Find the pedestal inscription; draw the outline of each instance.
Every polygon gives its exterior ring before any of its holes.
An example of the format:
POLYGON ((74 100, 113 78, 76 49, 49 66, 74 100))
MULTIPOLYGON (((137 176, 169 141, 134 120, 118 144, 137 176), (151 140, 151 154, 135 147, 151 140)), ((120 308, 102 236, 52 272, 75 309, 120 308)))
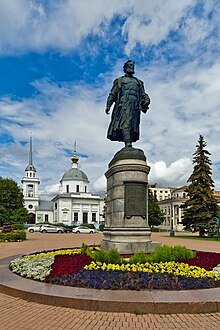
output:
POLYGON ((140 216, 144 219, 146 219, 147 207, 147 186, 146 182, 140 182, 134 181, 136 182, 130 181, 124 182, 125 188, 125 209, 124 214, 125 212, 125 218, 130 218, 133 216, 140 216))

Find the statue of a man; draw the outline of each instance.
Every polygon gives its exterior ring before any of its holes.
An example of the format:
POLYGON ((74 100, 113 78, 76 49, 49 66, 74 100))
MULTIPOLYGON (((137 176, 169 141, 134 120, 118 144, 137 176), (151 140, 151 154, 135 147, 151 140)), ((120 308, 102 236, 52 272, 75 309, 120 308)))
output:
POLYGON ((139 140, 140 111, 146 113, 149 107, 150 101, 149 96, 145 93, 144 86, 143 82, 137 78, 133 76, 134 72, 134 61, 128 60, 124 65, 124 69, 125 75, 116 79, 113 84, 113 86, 107 100, 106 109, 106 114, 110 113, 111 104, 115 103, 112 114, 107 136, 111 141, 121 141, 125 142, 125 146, 131 147, 133 142, 139 140))

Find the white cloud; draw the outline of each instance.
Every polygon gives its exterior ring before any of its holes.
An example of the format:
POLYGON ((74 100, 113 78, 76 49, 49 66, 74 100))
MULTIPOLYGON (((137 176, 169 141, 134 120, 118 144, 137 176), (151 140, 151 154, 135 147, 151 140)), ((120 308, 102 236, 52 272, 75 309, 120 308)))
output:
POLYGON ((101 191, 106 191, 107 181, 106 177, 103 174, 101 177, 96 180, 92 186, 94 191, 103 192, 101 191))
MULTIPOLYGON (((185 16, 187 12, 197 2, 190 0, 169 0, 165 1, 161 0, 153 1, 132 0, 124 1, 113 0, 109 2, 108 0, 94 0, 74 1, 70 0, 60 1, 52 1, 48 3, 26 0, 1 0, 0 5, 0 19, 1 23, 0 28, 0 53, 7 54, 18 52, 22 53, 26 51, 43 51, 49 49, 54 49, 63 52, 74 50, 80 43, 85 38, 92 34, 111 42, 111 36, 116 31, 110 30, 110 25, 113 19, 117 17, 123 18, 124 23, 121 29, 121 34, 125 42, 125 52, 128 56, 139 42, 142 46, 157 44, 168 36, 169 32, 179 28, 179 21, 185 16)), ((207 25, 193 19, 187 21, 185 30, 190 41, 195 37, 194 31, 200 37, 206 32, 207 25)))
POLYGON ((159 161, 153 164, 149 163, 149 164, 151 168, 149 176, 149 180, 150 184, 157 183, 158 183, 158 186, 167 187, 177 187, 183 185, 185 185, 188 178, 192 171, 192 161, 188 158, 181 158, 167 166, 167 164, 163 161, 159 161))
POLYGON ((55 196, 58 194, 59 194, 59 185, 60 187, 59 183, 53 185, 47 186, 46 185, 44 189, 39 191, 39 193, 42 199, 45 199, 50 200, 55 196))
POLYGON ((105 28, 114 15, 121 14, 128 11, 130 7, 129 1, 127 4, 116 0, 109 1, 105 0, 95 0, 91 2, 90 0, 78 1, 66 0, 61 2, 55 1, 48 3, 26 0, 13 0, 9 1, 5 0, 1 0, 0 5, 0 19, 1 23, 0 30, 0 52, 4 54, 10 53, 17 50, 23 52, 26 50, 43 50, 46 48, 52 48, 65 51, 72 49, 79 44, 82 39, 91 33, 102 35, 105 28))
MULTIPOLYGON (((0 115, 2 119, 1 131, 9 133, 14 139, 17 144, 22 140, 27 140, 30 132, 32 130, 34 147, 34 160, 42 186, 53 186, 60 180, 63 174, 71 165, 71 155, 67 155, 65 149, 73 150, 73 144, 76 139, 78 152, 87 155, 87 158, 80 157, 79 166, 89 177, 92 190, 103 190, 105 184, 103 175, 106 171, 109 163, 116 151, 123 147, 123 143, 113 142, 106 139, 106 132, 110 119, 104 112, 105 100, 110 89, 109 82, 99 87, 95 87, 84 84, 59 86, 49 81, 41 80, 34 83, 39 93, 32 99, 25 99, 21 101, 14 101, 4 98, 0 103, 0 115), (105 90, 107 95, 102 95, 105 90), (47 184, 43 179, 48 179, 47 184)), ((219 161, 220 148, 218 143, 220 122, 219 111, 220 105, 218 87, 220 83, 218 75, 220 68, 220 62, 216 61, 211 67, 201 68, 196 62, 188 64, 173 71, 168 67, 151 67, 146 71, 142 68, 138 68, 138 76, 145 81, 146 89, 152 100, 149 112, 141 117, 141 132, 140 141, 133 145, 144 150, 149 163, 153 164, 150 176, 150 182, 172 186, 184 185, 184 180, 188 179, 192 155, 195 149, 199 134, 204 134, 208 149, 212 152, 211 158, 213 163, 219 161)), ((18 153, 12 152, 10 147, 3 150, 7 165, 13 164, 18 153)), ((18 178, 27 165, 28 156, 19 158, 19 169, 18 178)), ((218 175, 215 171, 215 178, 218 179, 218 175)))
POLYGON ((183 0, 179 1, 171 0, 163 1, 163 0, 148 2, 149 1, 144 2, 140 0, 134 2, 132 14, 128 17, 123 27, 122 33, 127 39, 127 44, 125 50, 128 55, 138 42, 142 45, 152 44, 156 44, 167 37, 168 33, 172 30, 176 30, 178 27, 179 21, 184 15, 189 6, 193 6, 193 1, 189 0, 183 0))
MULTIPOLYGON (((145 46, 158 44, 165 39, 169 44, 165 51, 178 51, 179 58, 169 63, 161 48, 157 49, 156 58, 148 65, 143 56, 141 64, 136 68, 137 76, 143 80, 152 101, 149 112, 141 117, 141 132, 140 141, 133 145, 143 149, 152 168, 149 179, 164 185, 183 185, 190 167, 189 161, 195 149, 199 134, 204 134, 208 149, 212 152, 211 158, 213 162, 219 162, 220 148, 218 141, 219 137, 220 118, 219 114, 220 58, 218 52, 212 54, 214 45, 218 45, 219 26, 218 22, 219 12, 218 5, 213 12, 216 1, 204 1, 201 18, 193 16, 191 9, 198 1, 185 0, 149 1, 136 0, 122 1, 115 0, 51 1, 44 6, 44 2, 24 0, 1 0, 0 5, 0 54, 11 54, 29 51, 46 51, 51 48, 64 52, 74 49, 91 33, 109 41, 115 32, 109 29, 110 24, 117 15, 124 20, 118 28, 122 35, 121 43, 125 45, 126 54, 132 53, 137 44, 143 45, 142 52, 146 50, 145 46), (170 31, 179 29, 180 20, 184 20, 179 32, 183 39, 179 43, 167 38, 170 31), (186 52, 193 56, 193 60, 181 61, 186 52), (206 52, 199 51, 198 44, 207 48, 206 52), (208 18, 212 11, 212 19, 208 18)), ((112 71, 100 74, 100 79, 96 85, 87 85, 83 82, 68 83, 60 87, 57 83, 44 79, 32 82, 38 93, 33 98, 16 101, 8 97, 0 100, 1 132, 10 134, 15 140, 15 146, 1 146, 0 153, 4 159, 4 165, 16 169, 18 179, 28 163, 28 147, 23 155, 18 141, 27 140, 31 130, 34 140, 34 161, 43 187, 47 187, 48 194, 53 192, 62 175, 71 165, 66 149, 73 150, 73 144, 76 139, 79 152, 88 156, 88 158, 80 157, 79 167, 87 173, 90 180, 92 189, 102 190, 105 185, 104 173, 115 152, 122 147, 123 143, 111 142, 106 139, 106 132, 110 119, 104 112, 106 98, 114 78, 122 74, 122 59, 120 58, 112 71)), ((219 186, 219 172, 215 171, 217 186, 219 186)), ((111 53, 107 56, 110 62, 111 53)), ((136 56, 139 62, 141 57, 136 56)))

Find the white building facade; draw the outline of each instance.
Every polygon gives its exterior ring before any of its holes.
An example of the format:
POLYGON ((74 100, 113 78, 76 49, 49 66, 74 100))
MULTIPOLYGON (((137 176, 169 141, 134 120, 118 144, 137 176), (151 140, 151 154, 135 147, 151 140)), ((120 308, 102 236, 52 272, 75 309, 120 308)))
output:
POLYGON ((170 188, 170 196, 167 198, 163 200, 158 201, 161 210, 165 215, 165 222, 160 226, 167 229, 171 229, 171 222, 173 222, 173 228, 175 231, 179 231, 183 230, 182 220, 183 216, 183 210, 180 206, 188 199, 186 191, 187 186, 182 186, 184 187, 176 188, 170 188))
POLYGON ((25 171, 25 175, 22 179, 25 208, 27 209, 30 215, 30 219, 29 223, 39 223, 43 222, 58 223, 62 223, 66 225, 80 224, 84 223, 95 224, 103 223, 104 219, 104 195, 94 194, 89 191, 89 181, 87 176, 83 171, 78 168, 78 157, 76 156, 76 152, 74 149, 74 156, 71 158, 72 162, 71 168, 66 171, 60 181, 59 194, 50 201, 42 200, 39 194, 39 186, 40 182, 36 175, 36 170, 33 164, 32 149, 32 138, 30 138, 30 145, 29 164, 25 171))
POLYGON ((78 158, 75 153, 72 159, 72 167, 65 172, 60 182, 59 194, 52 199, 53 205, 54 223, 58 223, 61 222, 68 225, 85 223, 89 223, 93 224, 98 223, 102 223, 104 219, 103 217, 104 207, 104 197, 97 194, 89 193, 89 181, 87 175, 82 171, 78 167, 78 158))
MULTIPOLYGON (((175 231, 182 231, 184 227, 182 224, 183 214, 184 210, 180 206, 185 203, 188 198, 186 190, 189 186, 184 186, 177 188, 162 188, 156 187, 156 190, 154 185, 149 187, 156 195, 160 209, 164 213, 165 217, 165 222, 159 227, 170 230, 172 226, 175 231)), ((220 206, 220 192, 216 191, 215 190, 214 196, 220 206)))

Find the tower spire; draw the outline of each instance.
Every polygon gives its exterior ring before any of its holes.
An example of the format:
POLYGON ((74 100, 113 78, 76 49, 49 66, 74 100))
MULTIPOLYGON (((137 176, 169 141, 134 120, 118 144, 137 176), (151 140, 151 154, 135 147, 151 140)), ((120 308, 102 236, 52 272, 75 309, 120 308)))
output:
POLYGON ((29 165, 33 165, 33 157, 32 142, 32 133, 30 133, 30 142, 29 157, 29 165))
POLYGON ((32 171, 36 172, 36 170, 33 164, 33 156, 32 141, 32 133, 30 133, 30 138, 29 153, 29 163, 26 169, 26 171, 32 171))
POLYGON ((77 164, 79 159, 76 154, 76 142, 74 142, 74 154, 72 158, 71 159, 72 163, 72 167, 77 167, 77 164))

